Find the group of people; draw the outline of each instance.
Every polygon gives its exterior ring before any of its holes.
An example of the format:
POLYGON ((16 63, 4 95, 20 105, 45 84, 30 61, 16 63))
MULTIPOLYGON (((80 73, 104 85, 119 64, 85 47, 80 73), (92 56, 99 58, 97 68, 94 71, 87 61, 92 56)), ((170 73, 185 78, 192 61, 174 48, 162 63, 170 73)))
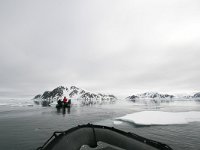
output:
POLYGON ((60 106, 70 106, 71 102, 71 100, 66 98, 65 96, 61 102, 61 100, 60 98, 57 102, 59 107, 60 106))

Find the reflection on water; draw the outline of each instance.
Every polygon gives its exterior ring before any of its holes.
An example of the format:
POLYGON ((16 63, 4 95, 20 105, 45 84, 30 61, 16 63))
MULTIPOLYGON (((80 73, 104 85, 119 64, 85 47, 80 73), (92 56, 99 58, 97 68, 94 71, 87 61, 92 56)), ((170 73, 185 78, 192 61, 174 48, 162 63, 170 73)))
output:
POLYGON ((70 114, 70 108, 71 107, 67 108, 67 113, 70 114))
POLYGON ((64 117, 66 113, 66 108, 67 110, 67 114, 70 114, 71 107, 66 107, 68 108, 63 107, 65 108, 57 108, 57 114, 61 114, 62 113, 64 117))

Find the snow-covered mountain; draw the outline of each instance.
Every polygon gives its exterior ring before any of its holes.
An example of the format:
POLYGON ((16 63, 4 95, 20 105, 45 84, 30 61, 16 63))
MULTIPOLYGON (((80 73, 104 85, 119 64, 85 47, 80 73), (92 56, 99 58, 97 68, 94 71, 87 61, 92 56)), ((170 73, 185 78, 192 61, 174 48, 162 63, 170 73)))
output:
POLYGON ((137 99, 137 100, 140 99, 159 99, 163 100, 167 99, 165 100, 174 99, 190 99, 188 100, 193 99, 200 99, 200 92, 193 94, 178 94, 174 95, 166 94, 162 94, 155 92, 145 92, 147 93, 138 94, 130 96, 125 99, 129 100, 134 101, 137 99))
POLYGON ((162 94, 155 92, 147 92, 145 93, 139 94, 130 96, 125 99, 127 99, 133 101, 136 99, 170 99, 174 97, 173 95, 166 94, 162 94))
POLYGON ((200 98, 200 92, 199 92, 195 94, 194 94, 193 98, 200 98))
POLYGON ((132 96, 129 96, 125 99, 135 102, 135 100, 139 98, 139 97, 135 95, 130 95, 132 96))
POLYGON ((118 99, 113 95, 110 95, 98 93, 98 94, 86 91, 82 89, 75 86, 66 87, 62 86, 60 86, 50 91, 46 91, 42 94, 36 95, 34 98, 34 100, 47 100, 51 102, 53 102, 63 98, 65 96, 73 101, 78 101, 83 104, 85 105, 92 104, 112 103, 118 99))
POLYGON ((175 95, 175 98, 179 98, 188 99, 199 99, 200 97, 200 92, 196 93, 192 93, 188 94, 189 93, 183 94, 179 94, 175 95))
POLYGON ((138 94, 137 97, 142 98, 152 98, 156 99, 167 98, 172 98, 175 96, 167 94, 162 94, 155 92, 145 92, 147 93, 138 94))
POLYGON ((184 94, 176 94, 174 97, 174 98, 179 99, 192 99, 193 97, 193 95, 191 94, 186 94, 188 93, 184 94))

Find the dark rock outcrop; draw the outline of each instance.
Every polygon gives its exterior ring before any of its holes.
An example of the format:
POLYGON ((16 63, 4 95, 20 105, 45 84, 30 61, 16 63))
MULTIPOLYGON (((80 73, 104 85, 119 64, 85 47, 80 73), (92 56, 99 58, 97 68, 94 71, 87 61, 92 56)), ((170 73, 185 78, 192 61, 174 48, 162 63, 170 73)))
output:
POLYGON ((192 97, 196 98, 200 98, 200 92, 199 92, 193 95, 195 96, 192 97))
POLYGON ((41 94, 39 94, 37 95, 32 99, 37 99, 41 98, 41 94))
POLYGON ((162 94, 155 92, 147 92, 142 94, 136 95, 140 98, 172 98, 175 96, 167 94, 162 94))
POLYGON ((58 98, 63 96, 63 90, 64 90, 66 89, 62 86, 58 87, 54 89, 51 91, 45 91, 41 96, 42 99, 54 99, 52 98, 58 99, 58 98))

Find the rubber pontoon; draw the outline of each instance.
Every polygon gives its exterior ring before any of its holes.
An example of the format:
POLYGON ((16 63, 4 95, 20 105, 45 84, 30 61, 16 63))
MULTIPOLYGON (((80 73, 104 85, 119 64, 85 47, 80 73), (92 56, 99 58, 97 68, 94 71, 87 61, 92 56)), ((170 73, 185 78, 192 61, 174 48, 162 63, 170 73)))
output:
POLYGON ((68 108, 71 107, 71 104, 65 104, 61 105, 57 104, 56 107, 58 109, 64 108, 68 108))
POLYGON ((128 133, 114 128, 113 127, 109 127, 97 125, 88 124, 86 125, 80 125, 76 127, 70 129, 66 131, 60 132, 56 132, 51 136, 49 140, 47 140, 43 146, 38 148, 37 150, 86 150, 87 148, 91 150, 92 150, 93 147, 95 150, 125 150, 123 149, 130 150, 172 150, 172 148, 171 148, 165 144, 145 138, 129 132, 128 133))
POLYGON ((58 109, 63 108, 67 108, 71 107, 71 100, 70 100, 66 103, 64 103, 62 102, 56 105, 57 110, 58 109))

